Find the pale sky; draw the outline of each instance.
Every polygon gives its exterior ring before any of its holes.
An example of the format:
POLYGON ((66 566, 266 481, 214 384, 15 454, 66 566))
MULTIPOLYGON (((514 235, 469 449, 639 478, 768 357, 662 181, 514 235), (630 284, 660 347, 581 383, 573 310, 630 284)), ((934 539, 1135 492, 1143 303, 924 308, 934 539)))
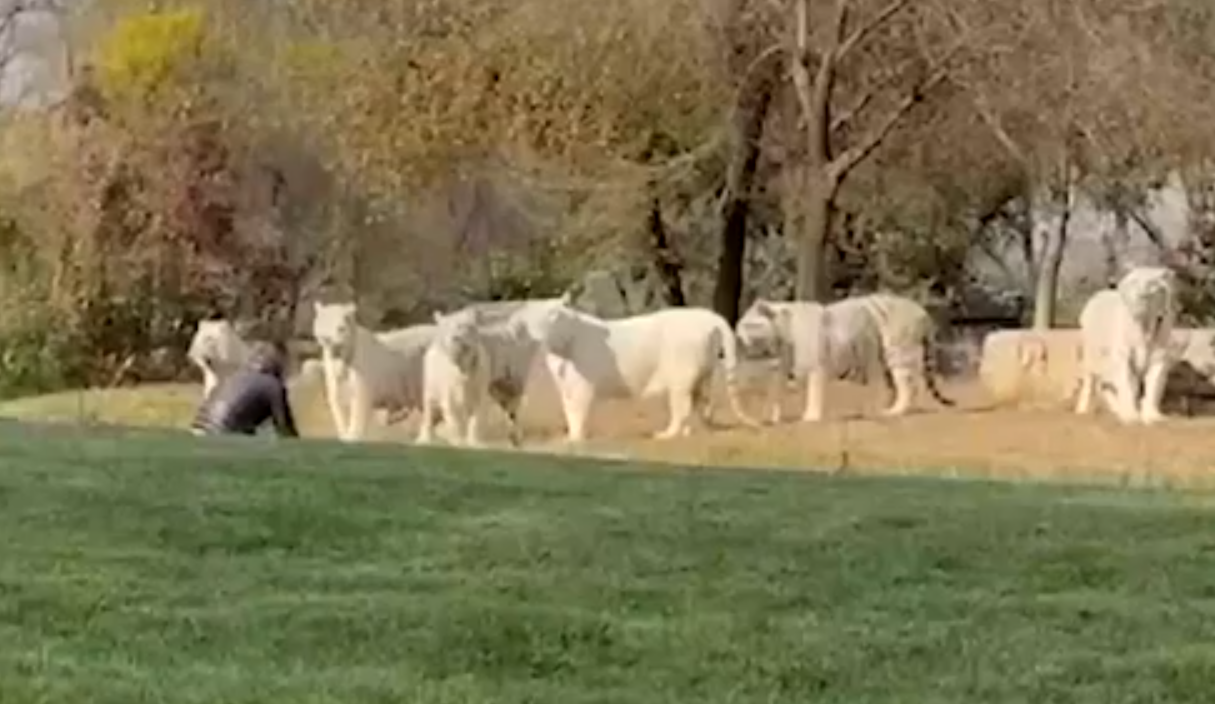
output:
MULTIPOLYGON (((13 52, 12 58, 0 77, 0 101, 8 103, 21 98, 36 100, 57 94, 62 88, 61 68, 62 60, 62 50, 53 20, 46 12, 28 12, 22 14, 16 25, 16 30, 11 39, 5 42, 4 52, 13 52)), ((0 0, 0 13, 7 6, 11 5, 14 0, 0 0)))

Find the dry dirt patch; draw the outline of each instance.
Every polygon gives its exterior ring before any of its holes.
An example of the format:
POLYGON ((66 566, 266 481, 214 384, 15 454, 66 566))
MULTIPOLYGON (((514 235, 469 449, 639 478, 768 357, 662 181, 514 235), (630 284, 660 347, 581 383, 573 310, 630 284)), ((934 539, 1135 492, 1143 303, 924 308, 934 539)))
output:
MULTIPOLYGON (((1204 485, 1215 470, 1215 418, 1176 418, 1158 427, 1122 427, 1104 414, 1082 419, 1062 409, 1015 410, 994 408, 975 382, 946 384, 945 391, 960 402, 957 408, 945 410, 926 398, 916 413, 900 419, 883 419, 876 414, 884 402, 884 389, 840 383, 829 388, 829 419, 817 425, 798 422, 801 397, 790 392, 784 402, 786 422, 756 430, 739 424, 718 392, 715 417, 719 426, 689 438, 661 441, 649 437, 667 422, 664 401, 606 401, 594 411, 590 425, 591 442, 578 453, 696 465, 781 468, 830 472, 959 474, 1024 479, 1098 480, 1146 484, 1204 485)), ((1 415, 30 419, 185 427, 197 402, 200 385, 157 385, 137 388, 67 393, 0 403, 1 415)), ((534 383, 522 411, 528 450, 567 452, 562 441, 563 419, 550 384, 534 383)), ((295 402, 302 432, 310 436, 334 435, 319 388, 297 390, 295 402)), ((415 418, 386 429, 373 425, 371 440, 409 442, 416 431, 415 418)), ((762 394, 752 389, 743 395, 747 409, 756 416, 762 415, 762 394)), ((504 436, 503 418, 494 409, 488 432, 495 446, 504 436)))

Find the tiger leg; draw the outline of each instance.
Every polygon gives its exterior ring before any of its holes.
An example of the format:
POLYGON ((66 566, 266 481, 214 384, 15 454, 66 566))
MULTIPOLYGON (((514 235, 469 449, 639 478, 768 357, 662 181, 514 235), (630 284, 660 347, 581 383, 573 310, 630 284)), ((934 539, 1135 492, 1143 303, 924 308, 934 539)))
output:
POLYGON ((773 371, 769 381, 768 395, 769 415, 769 423, 774 425, 780 423, 782 419, 782 398, 784 389, 788 382, 791 366, 791 360, 787 352, 782 350, 778 352, 776 367, 773 371))
POLYGON ((1132 377, 1129 360, 1123 359, 1112 359, 1108 365, 1106 383, 1101 387, 1108 407, 1122 423, 1132 423, 1138 420, 1137 404, 1136 400, 1139 394, 1137 380, 1132 377))
POLYGON ((1152 424, 1162 421, 1165 417, 1160 408, 1160 404, 1163 397, 1169 371, 1168 360, 1162 355, 1153 355, 1150 359, 1148 368, 1145 375, 1143 395, 1139 418, 1143 424, 1152 424))
POLYGON ((824 405, 825 385, 827 374, 825 369, 818 367, 807 370, 806 375, 806 405, 802 417, 803 422, 816 422, 822 420, 824 413, 824 405))
POLYGON ((913 368, 900 366, 890 369, 890 377, 894 391, 894 402, 882 412, 884 416, 901 416, 909 410, 914 393, 914 383, 916 374, 913 368))

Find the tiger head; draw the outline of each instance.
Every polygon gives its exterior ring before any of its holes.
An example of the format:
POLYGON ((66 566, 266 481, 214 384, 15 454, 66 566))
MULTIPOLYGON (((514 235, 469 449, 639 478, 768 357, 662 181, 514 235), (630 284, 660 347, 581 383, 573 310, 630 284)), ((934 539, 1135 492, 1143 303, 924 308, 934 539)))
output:
POLYGON ((1176 273, 1171 268, 1160 266, 1141 266, 1130 269, 1116 284, 1116 288, 1132 315, 1146 329, 1155 330, 1162 321, 1174 315, 1177 279, 1176 273))

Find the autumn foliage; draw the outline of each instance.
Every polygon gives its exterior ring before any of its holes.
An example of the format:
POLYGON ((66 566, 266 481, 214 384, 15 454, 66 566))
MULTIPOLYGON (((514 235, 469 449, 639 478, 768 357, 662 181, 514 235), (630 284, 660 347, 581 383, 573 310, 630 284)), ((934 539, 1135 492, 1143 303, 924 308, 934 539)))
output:
POLYGON ((42 110, 8 110, 2 128, 6 157, 0 169, 0 289, 11 303, 0 318, 0 393, 173 376, 194 320, 213 311, 253 320, 280 337, 302 328, 300 301, 318 295, 355 296, 371 325, 409 322, 469 299, 547 295, 577 282, 591 269, 607 269, 626 285, 653 289, 636 299, 713 305, 730 317, 755 294, 829 297, 882 287, 906 291, 960 317, 983 290, 1011 289, 1049 324, 1057 302, 1086 292, 1059 286, 1060 263, 1074 235, 1060 214, 1090 203, 1132 224, 1158 255, 1184 266, 1197 291, 1210 274, 1202 189, 1211 179, 1215 12, 1197 0, 931 0, 782 0, 472 0, 460 3, 291 0, 270 4, 218 0, 160 3, 155 11, 125 0, 99 0, 60 18, 70 59, 65 98, 42 110), (1148 206, 1154 188, 1178 176, 1193 195, 1189 234, 1156 237, 1148 206))

